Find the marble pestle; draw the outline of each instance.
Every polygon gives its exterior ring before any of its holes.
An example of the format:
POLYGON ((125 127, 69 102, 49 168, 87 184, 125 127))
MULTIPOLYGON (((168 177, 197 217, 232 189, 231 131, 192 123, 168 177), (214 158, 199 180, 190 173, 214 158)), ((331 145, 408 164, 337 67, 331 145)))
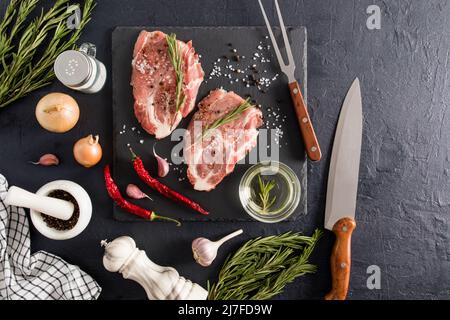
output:
POLYGON ((74 211, 74 206, 71 202, 64 200, 46 196, 38 195, 36 194, 15 186, 11 186, 8 191, 6 197, 4 201, 7 205, 16 206, 32 209, 36 211, 62 220, 66 220, 70 219, 74 211))

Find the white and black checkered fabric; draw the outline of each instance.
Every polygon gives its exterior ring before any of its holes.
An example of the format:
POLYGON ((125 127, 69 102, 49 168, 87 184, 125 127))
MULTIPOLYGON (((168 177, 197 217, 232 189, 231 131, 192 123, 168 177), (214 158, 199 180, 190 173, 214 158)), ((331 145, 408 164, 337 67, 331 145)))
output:
POLYGON ((0 175, 0 300, 87 300, 96 299, 102 290, 95 280, 76 266, 69 264, 62 259, 56 256, 43 251, 39 251, 31 255, 30 250, 30 236, 28 220, 24 209, 12 206, 7 207, 3 202, 7 191, 8 185, 4 176, 0 175))

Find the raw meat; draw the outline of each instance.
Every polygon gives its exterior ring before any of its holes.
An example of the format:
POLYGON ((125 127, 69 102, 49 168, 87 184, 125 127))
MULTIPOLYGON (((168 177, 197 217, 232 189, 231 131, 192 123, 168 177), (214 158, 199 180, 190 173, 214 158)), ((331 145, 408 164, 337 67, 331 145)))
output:
POLYGON ((135 100, 134 107, 135 116, 146 131, 159 139, 166 137, 176 128, 180 121, 190 113, 194 107, 199 87, 203 80, 204 73, 191 41, 186 43, 177 40, 182 55, 183 75, 183 84, 182 89, 185 99, 178 112, 176 112, 176 77, 175 70, 170 59, 165 33, 158 31, 149 32, 141 31, 135 44, 132 65, 132 76, 131 83, 135 100))
POLYGON ((185 142, 184 153, 185 160, 188 165, 187 174, 189 180, 196 190, 203 191, 209 191, 214 188, 229 174, 234 170, 236 163, 245 157, 246 153, 257 145, 258 129, 263 123, 261 110, 254 105, 241 113, 236 119, 205 134, 202 128, 223 117, 243 103, 244 99, 233 92, 229 92, 217 88, 198 104, 199 110, 194 114, 184 138, 185 142))

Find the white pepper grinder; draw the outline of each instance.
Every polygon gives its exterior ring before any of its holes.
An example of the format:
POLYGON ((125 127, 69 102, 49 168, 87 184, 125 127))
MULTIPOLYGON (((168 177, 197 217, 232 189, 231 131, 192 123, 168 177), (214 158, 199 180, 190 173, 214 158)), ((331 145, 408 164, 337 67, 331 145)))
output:
POLYGON ((59 81, 67 87, 76 90, 86 93, 95 93, 101 90, 106 82, 107 72, 103 63, 96 59, 96 48, 94 44, 90 43, 83 43, 78 50, 68 50, 61 53, 56 59, 54 65, 54 72, 59 81))
POLYGON ((206 300, 208 295, 207 291, 199 285, 181 276, 174 268, 170 267, 161 266, 150 260, 144 251, 137 248, 135 241, 130 236, 121 236, 109 243, 105 240, 101 241, 101 246, 105 248, 103 259, 104 266, 108 271, 121 273, 125 279, 130 279, 139 283, 145 290, 149 300, 206 300))

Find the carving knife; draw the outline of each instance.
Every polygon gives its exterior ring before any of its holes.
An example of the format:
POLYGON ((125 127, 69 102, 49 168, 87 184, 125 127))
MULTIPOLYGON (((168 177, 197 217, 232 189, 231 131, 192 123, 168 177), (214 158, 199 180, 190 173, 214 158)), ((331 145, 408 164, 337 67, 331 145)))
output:
POLYGON ((353 230, 356 226, 355 217, 362 136, 362 103, 359 79, 356 77, 348 92, 342 105, 335 136, 330 165, 326 198, 325 221, 325 228, 334 232, 336 237, 331 256, 332 289, 324 298, 328 300, 342 300, 346 298, 349 285, 351 260, 351 238, 353 230))

